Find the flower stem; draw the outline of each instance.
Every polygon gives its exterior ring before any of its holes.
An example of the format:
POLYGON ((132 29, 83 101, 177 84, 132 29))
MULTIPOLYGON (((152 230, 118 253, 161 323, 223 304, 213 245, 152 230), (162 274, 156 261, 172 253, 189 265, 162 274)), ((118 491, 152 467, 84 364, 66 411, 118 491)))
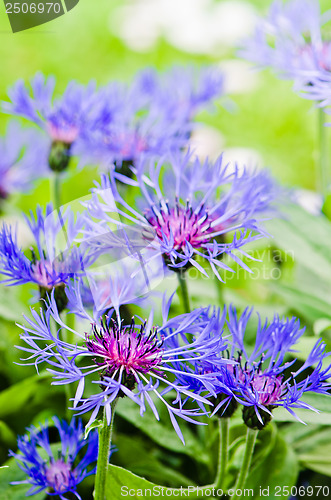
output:
POLYGON ((54 207, 55 210, 59 210, 59 209, 61 205, 61 188, 60 175, 58 172, 54 172, 53 183, 53 197, 52 195, 54 207))
POLYGON ((106 482, 108 470, 109 459, 113 427, 115 411, 115 409, 117 402, 116 398, 111 404, 111 421, 109 426, 107 422, 106 411, 104 408, 103 420, 103 424, 99 429, 99 446, 97 464, 96 478, 95 479, 94 500, 106 500, 106 482))
MULTIPOLYGON (((67 326, 73 330, 75 330, 75 314, 73 313, 69 313, 71 314, 67 314, 66 321, 67 326)), ((70 344, 73 344, 74 342, 74 333, 70 330, 66 330, 65 341, 70 344)))
POLYGON ((185 271, 183 272, 179 272, 177 273, 179 285, 180 285, 181 292, 181 296, 183 308, 183 312, 185 313, 189 313, 190 311, 190 304, 188 290, 186 276, 185 271))
MULTIPOLYGON (((244 488, 250 467, 255 445, 256 440, 258 432, 258 430, 254 430, 248 427, 247 426, 246 440, 246 444, 245 451, 241 468, 235 487, 235 490, 241 490, 244 488)), ((237 500, 238 495, 233 496, 233 500, 237 500)))
MULTIPOLYGON (((70 400, 74 397, 74 393, 72 384, 65 384, 66 405, 66 415, 68 419, 68 421, 70 421, 72 414, 72 410, 69 409, 70 405, 70 400)), ((74 335, 72 331, 66 330, 64 336, 64 341, 68 343, 69 344, 73 344, 74 342, 74 335)), ((66 323, 70 328, 74 329, 75 327, 75 315, 73 314, 67 314, 66 321, 66 323)))
POLYGON ((328 167, 329 169, 328 154, 327 129, 325 126, 325 113, 323 108, 319 108, 318 111, 319 133, 319 180, 318 185, 320 186, 320 190, 325 200, 328 192, 329 176, 328 167))
POLYGON ((217 473, 215 481, 215 488, 223 488, 226 471, 228 459, 229 435, 229 418, 219 418, 219 457, 217 473))
POLYGON ((216 284, 217 299, 218 303, 217 305, 220 307, 224 306, 224 299, 223 295, 224 287, 224 283, 222 283, 219 279, 215 278, 214 280, 216 284))

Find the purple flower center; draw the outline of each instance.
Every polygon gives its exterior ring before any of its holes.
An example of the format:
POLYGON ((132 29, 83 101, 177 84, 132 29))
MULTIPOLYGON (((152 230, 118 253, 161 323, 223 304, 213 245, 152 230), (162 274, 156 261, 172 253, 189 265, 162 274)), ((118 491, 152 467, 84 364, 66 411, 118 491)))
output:
POLYGON ((77 138, 79 133, 79 129, 75 126, 69 124, 64 121, 60 123, 53 121, 49 120, 46 125, 46 129, 52 140, 52 141, 61 142, 68 145, 73 143, 77 138))
POLYGON ((262 370, 264 355, 262 355, 260 362, 257 364, 253 363, 253 368, 249 366, 247 361, 244 366, 242 363, 242 355, 240 351, 238 358, 233 360, 238 362, 238 364, 227 366, 227 370, 235 377, 238 385, 243 390, 258 396, 258 403, 264 405, 272 405, 280 400, 284 392, 283 377, 279 375, 264 373, 262 370))
MULTIPOLYGON (((55 264, 48 261, 37 261, 33 263, 32 269, 33 275, 39 285, 44 288, 50 290, 55 286, 54 281, 54 277, 58 278, 59 274, 61 274, 61 264, 58 260, 55 267, 55 264)), ((63 281, 56 280, 56 285, 63 285, 63 281)))
POLYGON ((97 358, 96 363, 100 366, 104 367, 104 375, 113 376, 117 371, 121 371, 129 375, 134 375, 135 372, 146 373, 155 369, 162 359, 162 342, 157 337, 157 332, 156 328, 146 333, 146 323, 137 328, 133 320, 130 326, 119 326, 115 321, 111 320, 109 324, 102 322, 100 330, 97 329, 96 325, 93 325, 93 338, 87 336, 86 346, 90 352, 95 354, 97 358))
POLYGON ((71 465, 67 463, 62 460, 57 460, 49 465, 46 471, 46 478, 48 483, 48 487, 53 489, 56 493, 65 493, 70 489, 70 485, 72 476, 71 465))
POLYGON ((322 43, 322 45, 319 49, 314 51, 311 43, 304 45, 299 51, 299 56, 300 60, 303 57, 308 63, 314 67, 316 62, 320 68, 326 71, 331 71, 331 42, 327 41, 322 43))
POLYGON ((123 158, 128 159, 134 158, 141 152, 147 150, 148 146, 146 141, 144 138, 140 137, 136 134, 121 134, 116 137, 116 142, 119 148, 119 151, 123 158))
POLYGON ((259 398, 259 403, 265 405, 272 405, 277 402, 278 402, 282 395, 283 391, 282 381, 282 377, 276 376, 266 375, 262 373, 254 376, 251 382, 251 385, 254 390, 258 392, 259 398))
POLYGON ((210 233, 222 229, 218 226, 212 229, 211 224, 213 220, 209 215, 207 210, 201 205, 198 210, 194 210, 188 201, 186 207, 181 206, 177 201, 175 208, 169 208, 168 204, 164 202, 158 207, 154 206, 151 210, 145 214, 147 220, 156 231, 158 238, 162 240, 166 237, 169 241, 172 237, 174 241, 174 249, 178 251, 182 250, 188 241, 194 248, 200 248, 202 244, 207 243, 210 239, 210 233))

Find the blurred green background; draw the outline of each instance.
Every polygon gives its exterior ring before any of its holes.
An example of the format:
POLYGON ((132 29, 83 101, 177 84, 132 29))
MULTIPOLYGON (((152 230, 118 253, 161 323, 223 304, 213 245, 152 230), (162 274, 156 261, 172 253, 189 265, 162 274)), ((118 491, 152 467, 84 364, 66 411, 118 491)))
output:
MULTIPOLYGON (((69 13, 45 25, 15 34, 11 34, 9 22, 2 6, 0 18, 1 49, 1 98, 6 98, 6 90, 18 77, 27 80, 39 70, 57 76, 58 92, 62 91, 71 78, 85 83, 92 78, 99 84, 104 84, 113 79, 130 80, 139 69, 149 66, 165 69, 175 64, 189 64, 218 63, 236 58, 235 46, 238 42, 241 25, 244 37, 251 22, 251 13, 266 13, 269 3, 264 0, 239 1, 235 0, 204 1, 192 0, 190 9, 189 2, 179 0, 177 5, 182 17, 178 16, 175 2, 169 2, 168 25, 164 22, 154 43, 143 50, 133 50, 135 31, 142 32, 148 37, 150 31, 156 30, 164 13, 165 1, 153 0, 149 2, 143 1, 99 0, 95 2, 80 0, 79 4, 69 13), (200 37, 202 46, 206 46, 206 37, 211 36, 207 28, 202 32, 196 29, 199 6, 202 14, 214 13, 213 9, 222 3, 224 8, 219 13, 219 24, 222 31, 222 16, 227 15, 234 28, 228 26, 229 33, 236 31, 236 40, 227 39, 220 32, 219 41, 212 51, 197 49, 200 37), (131 26, 125 28, 131 32, 133 41, 130 48, 121 36, 123 11, 125 6, 150 5, 154 2, 154 9, 150 9, 150 21, 146 27, 142 26, 145 19, 131 13, 131 26), (186 37, 195 38, 194 48, 184 50, 172 43, 171 16, 178 26, 183 16, 184 42, 186 37), (181 1, 186 5, 185 18, 180 7, 181 1)), ((213 115, 205 114, 202 119, 222 132, 224 148, 250 148, 258 153, 263 164, 271 168, 274 174, 284 183, 311 189, 315 188, 315 175, 317 128, 317 116, 312 104, 294 94, 291 89, 291 82, 281 81, 268 71, 255 74, 256 80, 252 88, 248 81, 245 92, 245 80, 251 77, 246 73, 234 73, 232 77, 240 84, 241 90, 230 95, 233 103, 231 112, 218 105, 213 115)), ((82 192, 88 185, 81 178, 82 183, 77 183, 77 189, 82 192)), ((8 117, 1 116, 2 130, 8 117)), ((328 5, 328 0, 321 2, 322 9, 328 5)), ((201 22, 207 21, 200 16, 201 22)))

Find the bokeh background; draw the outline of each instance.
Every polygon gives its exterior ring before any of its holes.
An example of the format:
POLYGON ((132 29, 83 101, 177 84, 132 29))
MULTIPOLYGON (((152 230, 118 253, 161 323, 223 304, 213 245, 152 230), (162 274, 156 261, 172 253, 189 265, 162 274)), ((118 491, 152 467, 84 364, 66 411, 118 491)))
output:
MULTIPOLYGON (((175 64, 217 64, 224 68, 227 78, 226 88, 228 98, 218 105, 212 114, 203 114, 199 118, 210 126, 204 138, 204 148, 214 154, 223 150, 239 160, 246 159, 252 162, 270 167, 276 177, 284 183, 314 190, 315 180, 314 172, 316 160, 317 116, 311 103, 293 94, 291 90, 291 82, 279 80, 268 71, 258 72, 252 70, 249 64, 236 58, 236 48, 242 39, 252 31, 257 15, 267 12, 269 4, 266 0, 101 0, 95 2, 80 0, 79 4, 69 13, 49 23, 20 33, 12 34, 3 6, 0 21, 1 98, 6 98, 6 88, 19 78, 28 79, 38 71, 56 75, 59 93, 63 90, 69 80, 74 79, 84 83, 92 78, 102 85, 113 79, 130 80, 139 69, 150 66, 163 70, 175 64)), ((84 174, 77 185, 77 189, 85 191, 84 174)), ((327 8, 328 0, 321 0, 321 8, 327 8)), ((5 127, 6 117, 1 116, 1 128, 5 127)))

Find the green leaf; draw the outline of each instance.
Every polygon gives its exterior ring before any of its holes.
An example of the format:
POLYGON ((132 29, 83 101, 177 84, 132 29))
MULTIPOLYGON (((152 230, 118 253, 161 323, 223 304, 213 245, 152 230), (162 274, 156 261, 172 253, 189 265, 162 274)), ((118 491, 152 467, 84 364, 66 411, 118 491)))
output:
POLYGON ((164 405, 159 405, 157 401, 156 404, 160 417, 160 421, 157 421, 154 415, 151 411, 146 411, 142 418, 139 414, 139 410, 136 404, 132 402, 128 397, 120 401, 116 409, 116 413, 147 435, 151 439, 158 444, 170 450, 188 455, 192 457, 196 460, 202 463, 209 463, 210 457, 203 445, 184 422, 179 422, 185 441, 185 447, 182 443, 171 425, 168 426, 164 423, 169 421, 168 415, 164 408, 164 405))
POLYGON ((298 283, 296 286, 283 284, 279 282, 269 284, 272 291, 278 294, 290 307, 292 311, 295 310, 299 312, 303 317, 309 318, 313 323, 322 317, 327 318, 331 318, 331 305, 328 301, 324 300, 317 296, 312 294, 309 286, 309 293, 306 287, 302 289, 302 283, 298 283))
POLYGON ((321 318, 314 322, 314 324, 313 329, 316 336, 320 336, 325 330, 330 329, 331 325, 331 320, 328 318, 321 318))
POLYGON ((0 289, 0 317, 8 321, 14 321, 21 320, 23 313, 28 314, 28 309, 25 303, 22 302, 19 296, 19 292, 18 287, 7 287, 2 285, 0 289))
POLYGON ((0 419, 7 421, 10 417, 11 427, 15 428, 15 424, 20 428, 29 424, 35 415, 45 408, 53 409, 54 413, 61 417, 61 412, 64 411, 64 399, 63 388, 60 386, 51 386, 51 376, 46 373, 27 378, 13 385, 0 393, 0 419))
POLYGON ((330 436, 330 432, 328 429, 328 433, 324 435, 324 442, 320 442, 319 435, 315 436, 317 443, 308 451, 302 451, 298 453, 298 457, 300 462, 304 467, 315 471, 328 476, 331 476, 331 445, 329 441, 330 436))
POLYGON ((196 484, 180 472, 183 462, 186 458, 181 455, 173 454, 169 457, 169 451, 160 449, 156 444, 153 448, 150 442, 146 442, 145 436, 135 436, 134 438, 130 435, 116 433, 117 452, 114 456, 114 460, 116 460, 116 464, 127 468, 135 474, 145 477, 150 481, 160 483, 172 487, 176 487, 196 484))
POLYGON ((302 466, 328 476, 331 476, 331 455, 330 432, 330 427, 314 426, 303 426, 299 424, 290 424, 289 429, 285 430, 288 437, 291 441, 294 449, 302 466), (302 430, 300 434, 300 427, 306 428, 302 430), (296 425, 299 429, 295 430, 296 425))
MULTIPOLYGON (((21 481, 26 479, 26 475, 18 466, 14 458, 11 458, 4 464, 9 467, 0 468, 0 500, 20 500, 24 499, 26 493, 30 487, 30 486, 26 484, 20 485, 11 485, 10 483, 13 481, 21 481)), ((46 498, 46 494, 42 493, 33 496, 33 500, 42 500, 46 498)))
MULTIPOLYGON (((331 413, 320 413, 318 414, 308 410, 298 409, 300 410, 296 410, 296 413, 301 420, 306 424, 315 424, 326 425, 331 426, 331 413)), ((276 421, 281 422, 294 422, 297 420, 291 415, 283 408, 278 408, 280 409, 275 410, 274 415, 276 421)))
MULTIPOLYGON (((161 498, 170 498, 177 499, 181 497, 181 489, 168 488, 148 481, 144 478, 136 475, 118 466, 110 465, 107 478, 106 491, 106 500, 121 500, 127 496, 129 499, 154 498, 158 496, 161 498)), ((201 498, 202 494, 201 489, 207 489, 211 492, 212 486, 200 487, 200 493, 196 488, 192 486, 194 489, 189 492, 185 490, 185 498, 189 498, 194 499, 201 498)), ((211 493, 208 498, 215 498, 211 493)))
POLYGON ((302 398, 304 402, 305 402, 311 406, 322 412, 327 412, 331 413, 331 395, 314 393, 308 393, 302 398))
POLYGON ((29 402, 30 404, 32 399, 38 389, 41 389, 41 387, 45 382, 50 385, 51 381, 51 375, 45 374, 40 376, 36 375, 15 384, 0 393, 0 417, 3 418, 9 415, 20 412, 29 402))
MULTIPOLYGON (((303 409, 296 409, 294 410, 296 414, 304 423, 309 424, 331 425, 331 397, 327 395, 319 394, 306 394, 302 400, 320 412, 321 413, 317 413, 311 410, 303 409)), ((275 409, 273 413, 275 420, 279 422, 297 422, 296 418, 289 413, 285 408, 280 407, 275 409)))
POLYGON ((324 216, 317 217, 310 214, 298 205, 291 205, 286 207, 286 219, 273 219, 272 224, 269 224, 269 230, 278 246, 294 256, 295 261, 300 263, 307 269, 324 280, 331 282, 331 260, 330 256, 331 240, 331 222, 324 216))
POLYGON ((313 443, 317 442, 316 441, 316 435, 320 435, 321 430, 326 428, 320 425, 303 425, 299 422, 293 422, 282 425, 282 434, 286 441, 292 445, 295 450, 296 450, 302 446, 302 443, 306 443, 307 440, 313 439, 313 443))
MULTIPOLYGON (((317 342, 321 343, 321 339, 323 342, 327 339, 322 338, 302 336, 296 344, 295 347, 295 351, 293 354, 294 357, 302 361, 307 361, 308 357, 312 351, 317 342)), ((327 411, 331 411, 331 401, 330 397, 322 395, 323 401, 325 405, 324 408, 327 411)), ((328 358, 325 358, 322 363, 322 368, 325 369, 329 366, 329 362, 328 358)), ((311 397, 315 393, 307 393, 304 398, 305 401, 311 397)), ((329 351, 328 346, 326 341, 325 351, 329 351)), ((315 404, 319 404, 319 400, 315 400, 315 404)), ((314 407, 318 409, 322 409, 319 405, 318 407, 314 407)), ((319 396, 318 394, 315 395, 319 396)), ((314 404, 311 405, 314 406, 314 404)))
POLYGON ((84 439, 88 439, 87 438, 90 432, 94 429, 99 428, 103 426, 103 421, 99 419, 97 419, 91 423, 88 427, 85 427, 84 439))
POLYGON ((153 488, 160 488, 159 486, 146 480, 146 479, 138 476, 120 467, 110 465, 107 479, 106 492, 106 500, 119 500, 129 495, 129 499, 141 498, 145 498, 145 494, 138 494, 147 489, 153 490, 153 488))
MULTIPOLYGON (((302 421, 306 424, 315 424, 326 425, 331 426, 331 413, 325 413, 327 412, 320 413, 316 413, 309 410, 298 409, 294 411, 302 421)), ((294 416, 293 416, 283 408, 279 408, 274 411, 274 417, 276 421, 281 422, 293 422, 297 421, 294 416)))
POLYGON ((0 442, 7 446, 8 447, 14 446, 16 443, 16 435, 5 422, 1 421, 0 422, 0 442))
MULTIPOLYGON (((300 463, 306 468, 327 476, 331 477, 331 459, 326 456, 316 455, 311 455, 307 455, 299 456, 300 463)), ((330 449, 328 449, 328 453, 330 453, 330 449)))

